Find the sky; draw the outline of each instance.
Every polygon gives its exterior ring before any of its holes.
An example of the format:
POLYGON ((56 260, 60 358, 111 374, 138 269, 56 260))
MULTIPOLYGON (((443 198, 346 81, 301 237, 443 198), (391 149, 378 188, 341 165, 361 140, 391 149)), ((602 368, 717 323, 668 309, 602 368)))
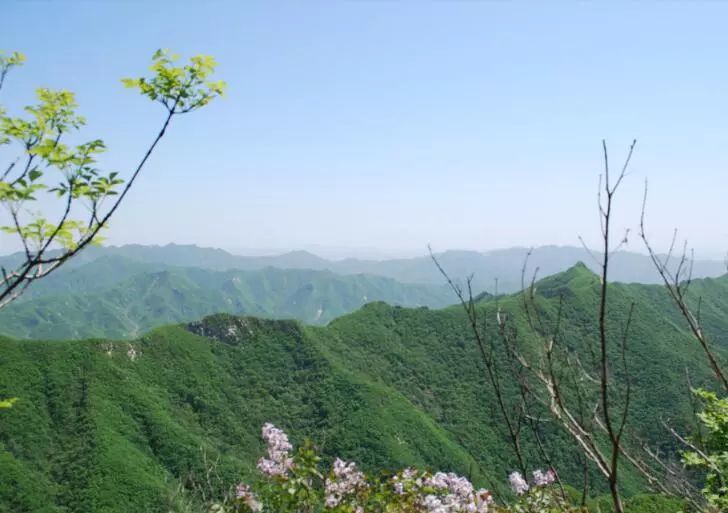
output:
MULTIPOLYGON (((605 139, 615 168, 633 139, 638 140, 632 164, 616 200, 615 233, 632 228, 627 250, 643 250, 636 233, 645 180, 649 180, 648 221, 650 235, 659 248, 665 248, 676 227, 701 257, 715 257, 728 251, 724 196, 728 188, 728 30, 728 3, 629 2, 589 3, 346 1, 267 2, 17 1, 0 1, 0 49, 24 51, 29 61, 8 76, 0 101, 11 113, 32 102, 37 86, 72 89, 88 122, 82 133, 88 139, 102 137, 109 148, 101 164, 127 177, 159 129, 165 115, 161 107, 120 86, 119 78, 146 74, 152 53, 162 46, 186 56, 204 52, 219 61, 218 77, 228 83, 228 95, 202 110, 176 119, 108 229, 108 243, 191 243, 245 252, 307 248, 337 254, 422 254, 430 243, 435 250, 464 249, 487 250, 512 246, 577 245, 580 235, 591 245, 598 243, 597 187, 603 168, 601 141, 605 139)), ((13 242, 5 235, 2 249, 12 249, 13 242)))

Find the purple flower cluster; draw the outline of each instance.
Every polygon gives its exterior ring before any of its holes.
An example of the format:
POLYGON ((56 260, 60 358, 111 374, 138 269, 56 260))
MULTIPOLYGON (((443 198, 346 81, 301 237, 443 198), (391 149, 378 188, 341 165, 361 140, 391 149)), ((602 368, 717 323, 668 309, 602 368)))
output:
POLYGON ((483 489, 476 491, 471 483, 467 478, 451 473, 438 472, 424 480, 425 486, 433 488, 441 493, 437 494, 427 494, 424 499, 424 505, 428 513, 487 513, 488 508, 492 501, 490 493, 483 489))
POLYGON ((516 495, 522 495, 529 490, 529 486, 525 479, 520 472, 515 471, 510 474, 508 478, 510 484, 513 491, 516 495))
POLYGON ((550 469, 543 473, 540 469, 536 469, 538 470, 533 471, 533 481, 536 486, 546 486, 554 483, 556 479, 556 475, 554 470, 550 469))
POLYGON ((367 488, 366 478, 364 474, 358 470, 356 464, 352 462, 346 462, 338 458, 334 462, 331 474, 325 481, 325 503, 327 508, 333 508, 342 503, 346 497, 357 493, 357 492, 367 488))
POLYGON ((395 492, 398 495, 404 495, 405 491, 413 487, 422 487, 422 479, 418 477, 418 472, 414 469, 408 467, 403 470, 393 477, 392 480, 395 492))
MULTIPOLYGON (((508 478, 513 492, 517 495, 522 495, 528 491, 530 487, 525 478, 520 474, 522 473, 516 471, 511 473, 508 478)), ((539 469, 532 472, 533 478, 533 484, 536 486, 546 486, 554 483, 556 479, 556 474, 554 470, 550 469, 545 472, 539 469)))
POLYGON ((270 423, 266 423, 262 429, 262 436, 267 444, 267 448, 268 458, 260 457, 257 467, 264 474, 270 477, 283 477, 287 475, 292 466, 293 462, 289 452, 292 448, 285 433, 270 423))
POLYGON ((435 474, 426 473, 407 468, 392 478, 394 490, 396 495, 414 494, 418 503, 428 513, 487 513, 489 507, 492 503, 492 496, 487 490, 481 489, 476 491, 468 479, 452 473, 439 472, 435 474))
MULTIPOLYGON (((295 463, 291 453, 293 448, 285 433, 269 422, 262 427, 262 436, 267 445, 267 456, 258 460, 258 468, 267 478, 272 479, 273 490, 291 497, 298 497, 297 487, 306 487, 306 497, 310 498, 310 487, 317 487, 314 477, 323 480, 324 502, 318 505, 317 512, 323 505, 323 511, 345 511, 349 513, 364 513, 371 503, 378 512, 382 500, 397 510, 401 506, 406 506, 407 511, 413 507, 420 513, 493 513, 497 508, 489 491, 482 489, 476 490, 468 479, 454 473, 430 472, 407 468, 386 480, 370 480, 360 471, 355 463, 336 458, 326 479, 317 469, 318 456, 307 457, 305 451, 295 463)), ((562 505, 557 497, 546 490, 538 493, 526 493, 553 484, 558 477, 552 468, 545 471, 538 469, 533 471, 531 484, 520 472, 513 472, 507 477, 514 492, 521 497, 513 511, 522 511, 521 506, 538 507, 538 511, 552 511, 553 505, 562 505)), ((267 497, 261 502, 248 485, 241 483, 236 488, 235 501, 243 511, 250 513, 262 513, 267 497)), ((315 493, 316 501, 322 496, 315 493)))

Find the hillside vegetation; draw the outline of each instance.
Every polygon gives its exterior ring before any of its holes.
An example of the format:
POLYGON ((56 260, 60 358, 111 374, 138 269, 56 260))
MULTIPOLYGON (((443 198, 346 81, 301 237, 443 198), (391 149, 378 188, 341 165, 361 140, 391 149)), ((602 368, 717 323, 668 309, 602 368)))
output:
POLYGON ((195 320, 210 314, 223 312, 273 318, 293 318, 309 324, 324 324, 371 301, 385 301, 394 305, 441 307, 452 303, 455 297, 445 285, 401 284, 389 278, 367 275, 340 275, 327 271, 266 268, 255 271, 234 270, 222 271, 144 263, 118 256, 100 258, 66 272, 53 275, 31 288, 27 296, 0 311, 0 333, 20 338, 45 339, 77 339, 93 337, 134 338, 153 327, 165 324, 195 320))
MULTIPOLYGON (((268 421, 285 428, 299 445, 306 436, 316 440, 326 458, 335 455, 358 461, 367 469, 393 469, 408 465, 456 471, 501 494, 505 475, 516 466, 500 425, 493 395, 485 380, 478 354, 462 312, 457 306, 439 310, 403 308, 374 302, 323 327, 306 327, 294 321, 216 315, 197 322, 158 328, 133 341, 32 341, 0 340, 0 395, 20 398, 12 409, 3 412, 0 424, 0 512, 169 511, 178 485, 204 482, 206 463, 216 462, 215 483, 225 487, 250 474, 263 447, 258 437, 260 425, 268 421)), ((613 285, 610 294, 610 319, 616 324, 631 301, 638 300, 628 364, 635 370, 631 426, 640 436, 667 451, 673 450, 655 419, 668 418, 680 430, 689 424, 692 414, 684 379, 685 368, 691 371, 696 384, 709 383, 700 354, 659 286, 613 285)), ((581 264, 565 272, 541 281, 536 290, 552 304, 562 298, 565 342, 586 350, 594 341, 594 313, 597 303, 598 278, 581 264)), ((578 454, 572 442, 546 423, 542 431, 562 477, 578 485, 581 473, 578 454)), ((728 333, 727 315, 728 278, 695 282, 714 309, 705 313, 713 333, 728 333)), ((522 327, 524 345, 530 341, 520 313, 519 296, 501 297, 498 305, 522 327)), ((623 487, 628 495, 642 488, 639 478, 625 467, 623 487)), ((495 316, 495 300, 487 297, 480 306, 486 316, 495 316)), ((725 349, 726 340, 716 340, 725 349)))

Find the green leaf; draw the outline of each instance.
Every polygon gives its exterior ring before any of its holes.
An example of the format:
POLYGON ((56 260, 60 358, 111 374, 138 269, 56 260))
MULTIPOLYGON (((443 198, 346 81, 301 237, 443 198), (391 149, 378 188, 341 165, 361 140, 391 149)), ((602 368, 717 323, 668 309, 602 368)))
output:
POLYGON ((10 399, 0 400, 0 409, 5 409, 10 408, 17 402, 17 398, 8 398, 10 399))
POLYGON ((125 78, 124 77, 121 81, 125 88, 132 88, 139 87, 140 83, 139 79, 125 78))

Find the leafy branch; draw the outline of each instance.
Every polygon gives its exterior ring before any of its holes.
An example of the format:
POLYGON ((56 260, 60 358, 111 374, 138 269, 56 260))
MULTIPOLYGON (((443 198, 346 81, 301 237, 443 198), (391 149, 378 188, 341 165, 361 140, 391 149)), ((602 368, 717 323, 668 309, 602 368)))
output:
MULTIPOLYGON (((210 56, 194 56, 186 64, 178 65, 179 56, 165 50, 159 50, 152 56, 151 77, 126 78, 121 81, 125 87, 136 89, 144 96, 163 105, 166 112, 160 129, 126 182, 117 171, 105 172, 97 167, 97 157, 107 149, 102 139, 94 139, 78 145, 67 144, 68 137, 85 125, 85 119, 76 114, 77 105, 73 92, 41 88, 36 91, 38 104, 24 107, 24 117, 10 117, 0 106, 0 145, 16 151, 20 154, 0 169, 0 203, 7 213, 8 223, 0 226, 1 231, 17 236, 23 250, 24 260, 14 269, 0 268, 0 309, 22 294, 31 283, 49 274, 88 245, 103 242, 99 232, 105 228, 137 179, 175 116, 198 110, 225 93, 225 82, 209 80, 216 67, 216 61, 210 56), (62 214, 53 219, 33 208, 41 194, 49 194, 62 214)), ((8 56, 0 53, 0 88, 9 71, 25 62, 24 56, 16 52, 8 56)))

